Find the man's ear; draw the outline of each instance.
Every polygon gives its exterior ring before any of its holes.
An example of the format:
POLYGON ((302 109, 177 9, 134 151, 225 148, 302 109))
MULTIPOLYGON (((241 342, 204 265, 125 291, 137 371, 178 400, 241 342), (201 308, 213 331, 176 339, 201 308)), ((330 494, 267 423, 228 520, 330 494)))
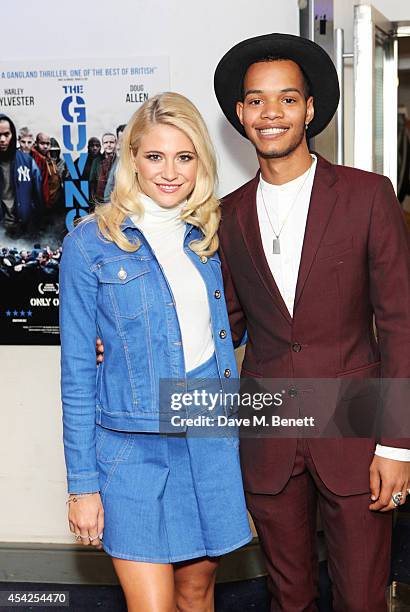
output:
POLYGON ((243 103, 242 101, 238 101, 236 105, 236 112, 240 122, 243 126, 243 103))
POLYGON ((314 117, 314 100, 313 96, 309 96, 309 97, 306 102, 306 114, 305 123, 310 124, 314 117))

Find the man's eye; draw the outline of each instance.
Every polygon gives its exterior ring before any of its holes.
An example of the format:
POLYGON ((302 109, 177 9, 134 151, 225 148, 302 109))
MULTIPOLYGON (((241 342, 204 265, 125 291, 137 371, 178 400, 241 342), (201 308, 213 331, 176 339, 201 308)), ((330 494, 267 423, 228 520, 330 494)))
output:
POLYGON ((287 104, 291 104, 297 101, 295 99, 290 97, 287 97, 282 100, 287 104))
POLYGON ((248 102, 251 105, 259 105, 262 101, 259 99, 253 99, 248 102))

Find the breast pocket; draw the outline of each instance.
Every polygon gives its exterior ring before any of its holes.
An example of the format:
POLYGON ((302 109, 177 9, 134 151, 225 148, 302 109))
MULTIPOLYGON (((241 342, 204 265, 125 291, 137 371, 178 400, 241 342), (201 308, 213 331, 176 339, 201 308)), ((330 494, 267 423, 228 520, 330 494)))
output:
POLYGON ((134 318, 146 311, 153 305, 153 290, 152 286, 153 280, 153 274, 148 260, 144 259, 128 258, 119 259, 108 261, 99 264, 99 277, 102 289, 104 301, 108 308, 112 309, 117 316, 125 318, 134 318))
POLYGON ((318 260, 322 260, 337 257, 348 254, 352 249, 353 245, 353 241, 352 237, 347 238, 332 244, 324 244, 319 247, 316 258, 318 260))

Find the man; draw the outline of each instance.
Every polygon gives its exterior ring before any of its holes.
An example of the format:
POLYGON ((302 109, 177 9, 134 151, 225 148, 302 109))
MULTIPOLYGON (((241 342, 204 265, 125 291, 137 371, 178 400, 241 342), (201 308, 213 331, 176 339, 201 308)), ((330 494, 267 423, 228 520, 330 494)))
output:
MULTIPOLYGON (((329 410, 329 430, 334 436, 335 424, 331 419, 336 407, 329 401, 320 402, 313 379, 335 379, 352 382, 340 405, 353 429, 360 429, 361 411, 370 407, 361 393, 371 378, 408 378, 410 374, 410 268, 409 237, 390 182, 385 177, 333 165, 308 150, 308 140, 326 127, 338 106, 339 90, 335 68, 327 55, 316 43, 294 36, 273 33, 236 44, 221 60, 215 74, 215 92, 226 118, 254 145, 260 166, 257 176, 224 199, 220 236, 224 280, 233 338, 237 345, 248 335, 242 373, 244 377, 294 379, 287 389, 284 416, 301 416, 316 411, 321 423, 329 410), (373 314, 376 322, 378 342, 373 331, 373 314), (299 380, 310 378, 304 386, 299 380)), ((391 438, 348 437, 298 438, 242 437, 241 457, 247 500, 266 557, 272 595, 271 610, 310 612, 317 609, 318 573, 316 546, 316 508, 319 503, 328 552, 328 566, 333 588, 333 605, 336 612, 386 612, 385 592, 390 566, 391 509, 404 502, 410 478, 410 439, 401 439, 397 428, 391 438)), ((409 431, 408 415, 402 430, 409 431)))
POLYGON ((0 113, 0 219, 7 235, 14 238, 34 231, 39 224, 42 216, 43 203, 40 171, 33 159, 26 153, 16 148, 17 142, 15 125, 8 116, 0 113))
POLYGON ((117 144, 116 147, 116 158, 111 168, 104 192, 104 201, 108 202, 115 185, 115 179, 116 171, 119 159, 121 145, 126 124, 120 124, 116 129, 117 144))
POLYGON ((31 150, 31 154, 40 169, 42 180, 44 201, 47 209, 52 209, 57 206, 61 193, 62 187, 62 183, 57 166, 50 153, 51 145, 51 137, 45 133, 41 132, 37 134, 35 142, 31 150))
POLYGON ((115 135, 111 133, 105 133, 102 137, 102 143, 103 153, 102 157, 97 157, 94 161, 91 169, 89 182, 90 194, 90 200, 94 205, 104 202, 104 193, 110 172, 117 156, 116 153, 116 147, 117 139, 115 135))
POLYGON ((74 163, 81 180, 89 181, 92 166, 94 161, 98 158, 102 158, 101 151, 101 145, 100 140, 96 137, 90 137, 88 141, 87 148, 87 156, 82 174, 79 170, 79 164, 80 156, 74 163))
POLYGON ((18 142, 20 150, 26 153, 30 154, 32 146, 33 146, 34 142, 33 134, 28 127, 21 127, 18 133, 18 142))

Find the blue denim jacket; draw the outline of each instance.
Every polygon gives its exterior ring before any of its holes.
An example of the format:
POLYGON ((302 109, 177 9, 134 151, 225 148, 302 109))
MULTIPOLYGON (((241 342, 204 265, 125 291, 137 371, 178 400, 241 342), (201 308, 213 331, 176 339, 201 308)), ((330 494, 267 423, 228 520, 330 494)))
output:
MULTIPOLYGON (((95 423, 115 430, 139 432, 160 432, 162 414, 159 408, 160 379, 178 379, 186 382, 186 376, 181 334, 173 295, 162 268, 144 236, 128 218, 122 228, 128 239, 135 243, 138 239, 142 245, 135 253, 126 252, 100 235, 95 219, 91 218, 78 225, 64 240, 60 274, 60 314, 62 390, 64 442, 69 491, 78 493, 99 490, 95 448, 95 423), (95 343, 98 335, 102 338, 104 346, 104 363, 96 368, 95 343)), ((203 236, 199 229, 187 224, 184 239, 184 250, 199 271, 206 285, 221 389, 228 392, 232 390, 232 383, 238 376, 224 295, 220 261, 217 254, 209 258, 201 258, 189 248, 188 243, 203 236)))

